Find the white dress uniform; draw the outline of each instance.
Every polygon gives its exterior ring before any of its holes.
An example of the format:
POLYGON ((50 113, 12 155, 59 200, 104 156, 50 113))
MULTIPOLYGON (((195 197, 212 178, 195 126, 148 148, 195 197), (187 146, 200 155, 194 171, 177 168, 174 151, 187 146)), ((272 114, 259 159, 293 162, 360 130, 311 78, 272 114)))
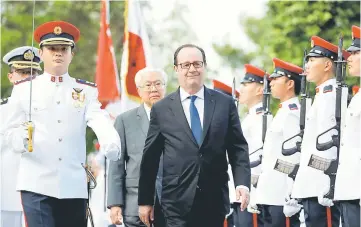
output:
MULTIPOLYGON (((277 159, 280 159, 295 164, 299 163, 299 152, 290 156, 286 156, 282 155, 282 145, 284 141, 299 133, 300 129, 299 127, 300 109, 299 99, 295 97, 281 103, 279 109, 267 131, 263 149, 262 172, 259 178, 257 188, 256 190, 257 196, 256 200, 258 204, 278 206, 283 206, 286 198, 289 185, 289 176, 274 169, 277 159)), ((286 148, 293 147, 295 143, 290 142, 286 144, 286 148)))
MULTIPOLYGON (((336 158, 336 148, 333 147, 325 151, 318 151, 316 148, 316 137, 336 124, 335 117, 335 108, 336 94, 335 90, 336 84, 336 79, 329 79, 316 88, 316 93, 313 104, 307 113, 305 125, 305 130, 301 148, 301 155, 300 166, 293 186, 292 197, 295 198, 305 198, 318 197, 329 185, 329 177, 321 171, 308 166, 309 161, 312 154, 331 160, 336 158)), ((329 132, 320 138, 320 143, 324 143, 329 141, 333 132, 329 132)))
POLYGON ((338 169, 336 177, 334 200, 353 200, 360 199, 360 190, 361 192, 360 183, 361 185, 360 178, 361 178, 360 173, 360 156, 361 146, 360 141, 361 133, 360 135, 361 102, 361 93, 358 91, 352 99, 348 107, 343 125, 344 129, 341 135, 341 143, 338 169))
MULTIPOLYGON (((18 173, 19 164, 20 160, 20 154, 17 154, 11 151, 10 147, 6 143, 2 143, 0 156, 1 166, 1 190, 2 194, 1 205, 1 210, 8 211, 17 211, 21 212, 22 208, 20 200, 20 193, 16 191, 16 177, 18 173)), ((1 103, 0 109, 1 119, 1 124, 3 124, 5 118, 9 115, 7 101, 8 103, 8 99, 3 99, 1 103)), ((3 137, 3 135, 0 136, 3 137)))
MULTIPOLYGON (((1 148, 0 153, 0 194, 1 196, 0 203, 1 201, 0 208, 2 219, 0 222, 0 226, 22 227, 22 208, 21 204, 20 193, 16 191, 16 178, 18 171, 20 159, 20 154, 13 153, 6 143, 3 143, 3 133, 1 133, 0 138, 1 142, 0 143, 1 148)), ((8 104, 7 106, 8 98, 1 100, 0 111, 0 125, 3 125, 4 120, 9 113, 7 110, 8 104)))
MULTIPOLYGON (((14 153, 9 145, 6 141, 2 141, 0 156, 0 176, 1 200, 0 207, 2 219, 0 222, 0 226, 22 227, 22 214, 23 216, 20 193, 16 191, 16 178, 18 174, 20 158, 20 154, 14 153)), ((39 54, 39 49, 29 46, 24 46, 13 49, 3 57, 3 62, 13 69, 10 71, 19 70, 31 71, 31 67, 36 70, 41 70, 40 64, 41 62, 39 54)), ((0 126, 4 127, 6 119, 10 115, 8 102, 10 98, 1 100, 0 113, 0 126)), ((0 134, 0 140, 4 140, 4 135, 2 131, 0 134)))
MULTIPOLYGON (((242 130, 248 144, 250 156, 250 162, 258 160, 260 155, 262 155, 262 149, 263 144, 262 139, 262 112, 263 114, 262 102, 261 102, 250 108, 248 113, 244 119, 241 124, 242 130), (259 149, 260 151, 254 152, 259 149)), ((234 183, 232 175, 231 167, 229 164, 228 168, 228 172, 230 177, 229 186, 230 193, 229 194, 231 203, 238 202, 236 199, 234 183)), ((260 175, 261 169, 261 165, 251 169, 252 177, 256 177, 260 175)), ((255 191, 252 185, 251 192, 251 199, 253 200, 255 197, 255 191)))
POLYGON ((8 105, 10 115, 5 136, 15 152, 21 152, 19 173, 17 183, 17 190, 24 190, 60 199, 69 198, 87 198, 87 175, 82 165, 86 165, 86 140, 85 135, 87 125, 94 130, 104 152, 118 157, 120 153, 120 139, 112 124, 108 113, 100 108, 100 104, 97 98, 98 92, 93 83, 73 78, 67 74, 57 77, 45 73, 34 78, 32 82, 32 96, 31 115, 34 126, 33 143, 33 152, 24 152, 23 146, 19 146, 23 128, 19 128, 18 125, 28 121, 30 84, 29 78, 16 83, 14 87, 11 100, 8 105))

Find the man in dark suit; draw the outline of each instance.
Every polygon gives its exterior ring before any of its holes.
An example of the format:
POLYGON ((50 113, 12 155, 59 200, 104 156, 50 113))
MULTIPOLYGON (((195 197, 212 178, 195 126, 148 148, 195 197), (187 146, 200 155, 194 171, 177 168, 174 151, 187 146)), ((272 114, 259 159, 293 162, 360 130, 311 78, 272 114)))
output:
MULTIPOLYGON (((144 225, 139 218, 138 211, 138 193, 139 169, 149 125, 150 111, 153 104, 163 98, 165 93, 165 87, 167 76, 162 70, 150 68, 145 68, 137 72, 135 78, 135 82, 139 94, 142 100, 143 104, 120 115, 116 118, 115 127, 120 137, 122 144, 122 154, 120 160, 116 161, 111 161, 109 167, 108 207, 110 210, 110 217, 113 224, 121 225, 124 222, 125 227, 142 227, 144 225)), ((160 222, 162 217, 160 209, 155 210, 157 226, 162 226, 160 222)), ((162 177, 158 176, 156 189, 159 194, 161 187, 160 182, 162 177)), ((159 207, 159 195, 154 205, 159 207)))
POLYGON ((246 209, 249 199, 250 171, 247 142, 243 136, 235 103, 232 98, 204 86, 204 82, 206 67, 206 57, 204 51, 200 47, 187 43, 176 50, 174 56, 174 69, 177 74, 180 87, 177 91, 156 103, 152 108, 149 128, 140 169, 139 190, 138 199, 140 219, 148 226, 150 226, 154 199, 154 187, 160 158, 163 153, 163 171, 161 203, 167 227, 221 227, 228 211, 224 204, 229 204, 229 198, 223 194, 228 192, 228 181, 226 152, 227 152, 234 176, 237 198, 241 197, 241 210, 246 209))

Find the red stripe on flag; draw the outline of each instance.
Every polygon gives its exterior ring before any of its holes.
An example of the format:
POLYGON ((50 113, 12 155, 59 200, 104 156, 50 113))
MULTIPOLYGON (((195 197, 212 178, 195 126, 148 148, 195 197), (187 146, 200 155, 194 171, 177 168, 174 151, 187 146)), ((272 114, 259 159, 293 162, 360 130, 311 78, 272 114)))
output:
POLYGON ((97 59, 96 72, 96 81, 99 94, 98 99, 103 104, 103 108, 108 102, 117 100, 120 98, 120 94, 117 77, 118 77, 116 63, 114 54, 112 51, 113 46, 112 41, 111 35, 107 21, 107 4, 110 3, 104 0, 100 3, 102 4, 101 15, 101 22, 99 34, 98 45, 97 59))
POLYGON ((128 40, 129 50, 128 65, 128 69, 125 84, 126 82, 126 88, 128 95, 134 98, 140 98, 134 81, 136 73, 140 70, 146 67, 146 61, 145 54, 141 37, 131 32, 129 32, 128 40))

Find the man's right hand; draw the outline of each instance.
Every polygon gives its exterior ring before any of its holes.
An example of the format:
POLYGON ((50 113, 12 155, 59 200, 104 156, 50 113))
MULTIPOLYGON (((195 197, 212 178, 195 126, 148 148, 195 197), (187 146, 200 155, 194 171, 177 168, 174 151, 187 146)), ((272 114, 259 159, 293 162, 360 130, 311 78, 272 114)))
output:
POLYGON ((148 227, 152 226, 151 225, 150 221, 154 221, 154 217, 153 206, 149 205, 140 205, 139 208, 139 216, 141 221, 148 227))
POLYGON ((117 225, 121 225, 123 221, 122 212, 122 211, 121 207, 113 206, 115 207, 111 207, 110 212, 110 216, 112 223, 113 224, 117 225))

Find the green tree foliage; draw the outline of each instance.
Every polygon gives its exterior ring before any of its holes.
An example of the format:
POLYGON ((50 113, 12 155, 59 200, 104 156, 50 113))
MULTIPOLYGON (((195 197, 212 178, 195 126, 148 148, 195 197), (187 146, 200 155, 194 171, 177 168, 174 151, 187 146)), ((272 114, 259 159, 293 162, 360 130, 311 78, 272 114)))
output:
MULTIPOLYGON (((302 66, 303 54, 304 49, 310 50, 311 46, 310 41, 311 36, 316 35, 337 45, 340 33, 344 35, 344 47, 348 47, 351 43, 351 26, 356 25, 360 26, 360 1, 340 1, 269 1, 267 4, 267 11, 263 18, 255 18, 251 17, 242 19, 241 23, 247 35, 256 46, 255 51, 249 52, 239 48, 232 48, 229 44, 221 45, 214 45, 214 48, 232 68, 242 68, 245 63, 252 63, 272 73, 273 69, 272 58, 276 57, 283 60, 302 66)), ((355 84, 359 84, 359 78, 352 78, 348 77, 346 82, 350 85, 355 84)), ((277 109, 277 101, 273 100, 272 111, 274 114, 277 109)))
MULTIPOLYGON (((75 55, 69 69, 69 73, 72 77, 79 78, 91 81, 95 81, 95 73, 98 42, 98 36, 100 25, 100 1, 36 1, 35 8, 35 28, 45 22, 56 20, 61 20, 69 22, 78 27, 81 33, 81 37, 75 49, 75 55)), ((17 47, 27 45, 31 46, 32 37, 33 33, 32 28, 33 1, 7 1, 1 3, 1 58, 9 51, 17 47)), ((124 19, 123 15, 124 9, 124 1, 110 1, 110 22, 114 48, 118 65, 120 65, 124 28, 124 19)), ((7 79, 8 67, 2 62, 1 75, 1 97, 7 97, 11 95, 12 86, 7 79)), ((93 141, 95 138, 94 131, 87 129, 87 151, 93 150, 93 141)), ((38 44, 34 42, 34 46, 38 48, 38 44)))

